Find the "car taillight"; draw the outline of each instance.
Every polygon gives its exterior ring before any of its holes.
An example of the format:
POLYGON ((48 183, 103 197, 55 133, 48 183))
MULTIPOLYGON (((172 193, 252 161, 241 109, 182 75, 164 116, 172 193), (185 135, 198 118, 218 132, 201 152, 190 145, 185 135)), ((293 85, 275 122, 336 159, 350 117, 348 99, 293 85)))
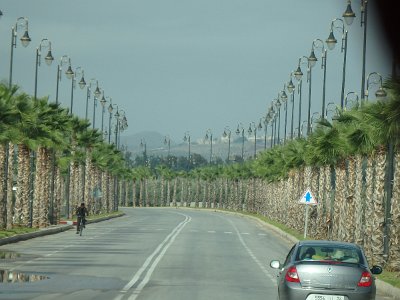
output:
POLYGON ((291 266, 287 271, 285 277, 286 280, 290 282, 300 282, 299 276, 298 275, 297 270, 295 266, 291 266))
POLYGON ((361 276, 361 278, 358 284, 359 287, 370 287, 372 283, 372 278, 370 273, 366 271, 364 271, 361 276))

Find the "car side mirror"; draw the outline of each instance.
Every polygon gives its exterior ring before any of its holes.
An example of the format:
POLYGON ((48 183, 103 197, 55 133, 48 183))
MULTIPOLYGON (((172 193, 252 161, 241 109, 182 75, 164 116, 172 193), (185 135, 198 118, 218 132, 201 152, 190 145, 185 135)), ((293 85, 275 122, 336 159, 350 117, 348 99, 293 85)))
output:
POLYGON ((378 266, 373 266, 370 270, 372 274, 373 274, 377 275, 382 273, 383 270, 382 267, 378 266))
POLYGON ((274 260, 270 262, 270 267, 276 269, 280 269, 281 267, 281 265, 279 261, 278 260, 274 260))

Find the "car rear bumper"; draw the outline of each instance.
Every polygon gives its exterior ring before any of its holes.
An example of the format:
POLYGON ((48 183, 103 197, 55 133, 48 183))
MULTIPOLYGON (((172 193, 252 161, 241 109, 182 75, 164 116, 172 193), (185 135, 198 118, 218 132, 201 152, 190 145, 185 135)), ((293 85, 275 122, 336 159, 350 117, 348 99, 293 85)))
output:
POLYGON ((336 295, 340 295, 345 296, 345 300, 375 300, 376 291, 375 287, 358 289, 356 290, 332 290, 316 289, 304 288, 297 286, 287 286, 279 291, 279 300, 304 300, 311 294, 321 294, 336 295))

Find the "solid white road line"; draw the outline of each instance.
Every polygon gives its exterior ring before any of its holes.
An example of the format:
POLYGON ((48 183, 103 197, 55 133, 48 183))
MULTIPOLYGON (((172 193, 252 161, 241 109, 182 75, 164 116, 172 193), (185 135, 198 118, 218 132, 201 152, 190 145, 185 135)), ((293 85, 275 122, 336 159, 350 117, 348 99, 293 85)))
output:
POLYGON ((136 273, 133 277, 123 288, 120 292, 121 294, 114 298, 114 300, 118 300, 122 299, 127 292, 133 287, 140 278, 140 277, 150 264, 154 257, 159 253, 160 253, 151 266, 141 283, 132 293, 131 297, 128 299, 135 299, 140 293, 149 280, 156 266, 161 259, 164 255, 166 251, 173 242, 177 236, 187 223, 191 221, 190 217, 183 214, 180 215, 185 216, 185 220, 178 224, 166 238, 158 246, 155 250, 146 260, 140 269, 136 273))

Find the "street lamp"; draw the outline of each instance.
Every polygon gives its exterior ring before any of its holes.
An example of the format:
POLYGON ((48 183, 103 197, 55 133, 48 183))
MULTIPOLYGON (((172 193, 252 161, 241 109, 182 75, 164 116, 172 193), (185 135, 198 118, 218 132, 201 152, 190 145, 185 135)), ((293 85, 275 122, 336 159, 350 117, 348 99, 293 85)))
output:
POLYGON ((303 135, 303 130, 304 124, 308 124, 308 121, 306 120, 302 122, 300 128, 300 132, 302 137, 303 135))
POLYGON ((267 117, 262 117, 261 119, 260 117, 259 125, 258 123, 257 129, 260 130, 264 128, 264 150, 266 149, 267 137, 267 128, 268 124, 267 117))
POLYGON ((341 52, 343 52, 343 65, 342 76, 341 97, 341 107, 343 110, 344 104, 344 94, 345 84, 346 68, 347 50, 348 32, 345 28, 344 22, 343 19, 337 18, 336 18, 332 20, 331 24, 331 28, 329 36, 326 41, 326 42, 328 49, 332 50, 334 49, 337 42, 337 40, 334 35, 333 33, 333 29, 341 29, 342 35, 342 39, 341 52), (335 26, 335 25, 338 21, 340 22, 340 26, 335 26))
POLYGON ((34 96, 34 100, 37 100, 37 96, 38 68, 40 66, 41 60, 41 53, 42 47, 46 47, 49 49, 47 54, 45 58, 44 59, 47 65, 50 66, 52 63, 54 59, 51 52, 51 43, 47 38, 43 38, 45 39, 42 39, 39 45, 36 49, 36 55, 35 74, 35 81, 34 96))
MULTIPOLYGON (((360 10, 361 12, 360 25, 363 26, 364 30, 363 35, 363 48, 362 65, 362 69, 361 92, 361 100, 363 101, 366 95, 365 94, 365 86, 366 64, 366 53, 367 31, 367 27, 368 5, 368 1, 366 0, 361 0, 361 6, 360 10)), ((355 17, 356 16, 351 7, 351 0, 348 0, 348 2, 346 10, 343 15, 343 17, 348 25, 351 25, 355 17)))
POLYGON ((302 64, 306 63, 302 60, 306 59, 307 69, 307 82, 309 82, 310 88, 311 90, 311 81, 309 81, 311 70, 308 58, 307 56, 304 56, 300 57, 298 62, 298 66, 296 70, 293 74, 298 82, 299 103, 298 127, 298 138, 300 138, 301 134, 301 126, 302 96, 302 79, 303 73, 301 69, 301 64, 302 64))
POLYGON ((270 106, 266 115, 266 120, 270 120, 269 121, 271 125, 271 142, 270 147, 271 149, 274 145, 275 135, 276 121, 276 111, 275 111, 273 103, 271 103, 271 106, 270 106))
POLYGON ((56 104, 58 104, 59 86, 59 82, 61 81, 61 77, 62 67, 65 63, 68 63, 68 67, 65 73, 68 79, 72 79, 74 74, 71 67, 71 60, 68 55, 63 55, 60 59, 59 66, 58 64, 57 71, 57 76, 56 95, 56 104))
MULTIPOLYGON (((88 119, 88 105, 90 97, 91 92, 92 84, 96 83, 96 88, 94 92, 94 105, 93 118, 93 122, 95 118, 95 114, 96 100, 101 94, 100 88, 99 87, 98 80, 95 78, 91 78, 87 86, 87 93, 86 106, 86 110, 85 117, 87 121, 88 119)), ((94 121, 93 123, 93 129, 94 127, 94 121)))
POLYGON ((360 106, 359 105, 359 97, 357 93, 355 92, 348 92, 345 97, 344 104, 344 109, 347 109, 347 105, 349 100, 348 100, 349 95, 353 94, 354 96, 355 94, 355 100, 350 100, 352 102, 356 101, 356 107, 360 106))
POLYGON ((112 100, 110 97, 110 103, 108 107, 109 116, 109 120, 108 135, 108 142, 110 145, 111 141, 111 123, 113 107, 112 104, 112 100))
POLYGON ((230 154, 231 138, 231 131, 229 127, 228 126, 224 128, 223 136, 224 138, 228 137, 228 152, 227 161, 229 164, 230 160, 230 154))
MULTIPOLYGON (((277 131, 277 142, 279 145, 280 141, 280 122, 281 124, 280 117, 281 113, 280 112, 281 104, 279 95, 278 94, 278 98, 273 101, 273 105, 275 106, 277 112, 278 112, 277 116, 278 120, 278 125, 275 124, 275 131, 277 131)), ((276 144, 275 140, 274 142, 274 146, 276 144)), ((275 132, 275 136, 276 138, 276 134, 275 132)))
POLYGON ((12 27, 11 34, 11 47, 10 64, 9 85, 11 89, 12 81, 13 57, 13 52, 14 48, 16 48, 17 44, 16 39, 17 39, 18 29, 22 27, 25 31, 23 35, 20 39, 21 43, 23 47, 27 47, 29 44, 31 40, 28 33, 28 19, 25 17, 19 17, 16 22, 15 27, 12 27))
POLYGON ((81 78, 78 84, 81 90, 86 86, 86 83, 84 77, 84 71, 81 67, 77 67, 75 70, 75 72, 73 75, 71 82, 71 96, 70 113, 72 116, 73 112, 73 101, 75 85, 76 79, 75 79, 78 74, 82 75, 81 76, 81 78))
POLYGON ((191 144, 190 140, 191 138, 189 132, 187 132, 189 131, 185 132, 183 140, 186 142, 187 140, 188 142, 188 156, 187 171, 189 171, 191 158, 190 149, 190 144, 191 144))
POLYGON ((213 135, 211 129, 208 129, 206 132, 205 138, 206 142, 208 140, 210 140, 210 158, 209 162, 211 165, 212 161, 212 151, 213 135))
POLYGON ((364 94, 365 96, 366 101, 368 101, 369 91, 370 84, 378 84, 378 81, 380 85, 378 89, 375 94, 376 98, 379 100, 386 98, 387 94, 385 90, 383 89, 382 80, 383 82, 382 77, 379 73, 375 72, 372 72, 368 74, 367 78, 366 89, 364 94), (380 81, 374 80, 373 81, 373 77, 377 77, 379 78, 378 80, 380 81), (371 78, 371 83, 370 81, 371 78))
POLYGON ((257 134, 257 127, 255 123, 253 122, 251 122, 249 126, 248 131, 249 137, 254 131, 254 158, 256 158, 256 148, 257 136, 256 132, 257 134))
MULTIPOLYGON (((312 49, 315 49, 313 50, 320 48, 321 50, 321 69, 323 69, 323 83, 322 100, 322 104, 321 115, 323 118, 325 109, 326 81, 326 72, 327 54, 327 50, 325 49, 324 42, 320 39, 315 39, 312 44, 312 49), (319 43, 319 48, 318 45, 318 41, 319 43)), ((311 62, 313 65, 314 59, 313 55, 314 51, 312 50, 311 54, 309 58, 309 59, 313 60, 311 62)), ((315 61, 316 63, 317 59, 315 56, 315 61)), ((310 73, 310 77, 311 79, 311 75, 310 73)))
POLYGON ((117 149, 121 148, 120 147, 121 137, 121 132, 126 131, 124 130, 128 128, 128 125, 125 111, 122 109, 119 110, 122 112, 122 115, 120 116, 118 132, 118 140, 117 149))
POLYGON ((335 111, 334 109, 330 109, 330 106, 334 106, 336 110, 336 104, 333 102, 329 102, 326 107, 325 114, 325 118, 328 118, 328 112, 330 111, 334 112, 335 111))
POLYGON ((284 137, 284 143, 286 142, 287 130, 287 113, 288 107, 287 103, 288 97, 285 90, 286 90, 286 84, 284 84, 284 88, 283 89, 280 93, 280 98, 285 105, 284 108, 285 112, 285 116, 284 137))
POLYGON ((144 149, 143 155, 144 163, 146 166, 147 164, 147 146, 146 142, 144 138, 142 138, 141 141, 140 145, 142 149, 144 149))
POLYGON ((102 134, 104 130, 104 120, 105 108, 106 102, 107 104, 106 98, 110 98, 111 99, 110 97, 105 97, 104 94, 104 90, 102 93, 102 99, 100 101, 102 109, 102 117, 101 130, 102 134))
POLYGON ((165 136, 164 140, 164 144, 167 145, 168 145, 168 154, 167 158, 169 159, 170 155, 170 143, 171 141, 169 136, 165 136))
POLYGON ((293 72, 291 72, 289 81, 286 87, 288 91, 291 96, 292 109, 291 110, 291 132, 290 136, 292 140, 293 139, 294 129, 294 94, 295 86, 293 83, 292 79, 294 75, 293 72))
POLYGON ((242 124, 243 123, 239 123, 237 127, 236 133, 239 137, 240 133, 242 136, 242 143, 241 156, 243 162, 244 159, 244 139, 245 137, 244 132, 244 128, 242 124))
POLYGON ((321 114, 318 112, 314 112, 311 119, 311 132, 313 131, 313 127, 314 121, 320 118, 321 118, 321 114))

